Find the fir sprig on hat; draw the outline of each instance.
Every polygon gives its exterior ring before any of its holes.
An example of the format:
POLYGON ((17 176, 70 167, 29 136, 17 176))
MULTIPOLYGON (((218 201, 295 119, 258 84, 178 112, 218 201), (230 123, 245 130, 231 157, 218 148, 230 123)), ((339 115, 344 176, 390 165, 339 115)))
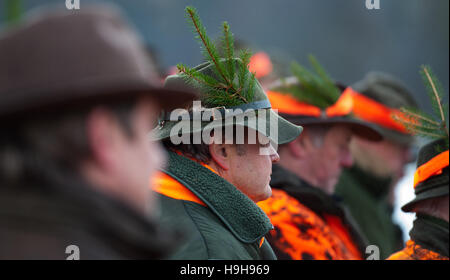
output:
POLYGON ((314 71, 309 70, 305 67, 294 61, 291 66, 291 71, 297 80, 297 82, 291 84, 283 82, 281 86, 272 89, 282 93, 289 93, 298 100, 305 103, 316 106, 322 109, 324 109, 334 104, 339 99, 341 91, 340 90, 324 69, 313 55, 309 55, 308 59, 314 71))
POLYGON ((216 46, 212 42, 208 36, 195 8, 189 6, 185 9, 188 22, 201 46, 203 55, 207 62, 213 64, 214 77, 200 72, 195 68, 191 68, 183 64, 177 64, 178 70, 188 83, 193 85, 199 88, 203 94, 201 99, 206 107, 231 107, 252 102, 254 97, 254 88, 256 81, 254 74, 248 71, 248 65, 250 61, 251 53, 247 50, 241 51, 238 60, 234 56, 234 39, 227 22, 223 22, 223 34, 221 39, 222 43, 225 47, 221 58, 216 46))
POLYGON ((401 108, 401 110, 406 116, 401 118, 394 116, 394 118, 405 126, 407 130, 416 135, 434 140, 441 139, 446 139, 446 145, 448 148, 449 140, 448 119, 449 109, 448 104, 443 104, 443 88, 441 84, 434 74, 429 66, 422 66, 420 72, 432 105, 433 111, 431 115, 417 109, 405 108, 401 108))

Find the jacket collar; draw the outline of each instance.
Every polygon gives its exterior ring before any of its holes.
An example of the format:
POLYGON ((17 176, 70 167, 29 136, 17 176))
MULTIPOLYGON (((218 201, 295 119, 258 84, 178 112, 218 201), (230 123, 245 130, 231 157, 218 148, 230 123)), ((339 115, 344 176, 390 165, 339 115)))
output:
POLYGON ((192 160, 173 152, 169 151, 168 156, 168 167, 163 171, 177 180, 189 189, 205 203, 212 212, 216 214, 219 218, 236 237, 236 238, 245 243, 253 243, 260 240, 263 236, 267 234, 273 227, 265 213, 251 200, 234 186, 221 177, 200 164, 192 160))
POLYGON ((426 215, 422 214, 417 214, 417 217, 413 224, 413 228, 410 232, 410 236, 413 241, 418 244, 422 247, 440 254, 444 256, 449 257, 449 223, 441 219, 426 215))

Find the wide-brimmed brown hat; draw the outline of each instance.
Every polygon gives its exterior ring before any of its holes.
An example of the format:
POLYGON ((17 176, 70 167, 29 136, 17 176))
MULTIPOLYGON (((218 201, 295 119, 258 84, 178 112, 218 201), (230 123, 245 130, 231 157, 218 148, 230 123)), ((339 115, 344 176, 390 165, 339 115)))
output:
POLYGON ((137 35, 112 5, 97 5, 95 6, 85 6, 80 10, 69 11, 64 9, 50 8, 42 9, 27 17, 27 20, 3 32, 0 36, 0 117, 19 115, 26 112, 40 112, 49 109, 65 110, 68 106, 90 104, 96 102, 118 102, 138 96, 152 96, 166 109, 181 107, 193 99, 195 94, 187 91, 163 89, 155 69, 148 59, 146 52, 137 35))

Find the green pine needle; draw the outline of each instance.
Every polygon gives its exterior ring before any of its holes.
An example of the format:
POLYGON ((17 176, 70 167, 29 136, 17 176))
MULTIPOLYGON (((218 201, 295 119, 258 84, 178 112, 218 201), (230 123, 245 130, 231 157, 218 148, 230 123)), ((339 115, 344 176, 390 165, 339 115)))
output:
POLYGON ((225 68, 219 57, 217 50, 215 46, 207 35, 206 30, 201 21, 199 17, 195 8, 189 6, 185 8, 188 19, 189 24, 191 25, 196 36, 203 50, 203 54, 206 59, 214 64, 217 71, 218 76, 220 76, 226 84, 230 85, 231 83, 229 79, 225 73, 225 68))
POLYGON ((283 89, 283 87, 276 90, 292 94, 297 100, 316 106, 322 109, 330 106, 336 102, 340 95, 340 91, 323 68, 315 58, 316 57, 310 55, 309 58, 311 64, 314 72, 310 71, 303 66, 295 62, 291 63, 291 71, 298 81, 300 85, 293 85, 283 89))
POLYGON ((446 139, 447 145, 448 146, 449 133, 448 128, 448 104, 443 104, 443 89, 440 82, 433 73, 429 66, 422 66, 420 73, 431 102, 433 109, 433 116, 419 110, 408 108, 401 108, 401 110, 404 114, 406 118, 395 118, 399 123, 403 124, 408 131, 412 134, 435 140, 438 139, 446 139))
POLYGON ((233 81, 235 74, 234 52, 234 40, 232 35, 230 31, 230 27, 228 23, 227 22, 223 22, 223 30, 222 45, 225 46, 225 51, 224 56, 226 57, 226 61, 228 76, 229 80, 233 81))
POLYGON ((185 78, 187 82, 200 88, 204 94, 203 99, 207 106, 213 107, 230 106, 237 106, 242 104, 252 102, 254 95, 253 89, 257 79, 252 78, 248 81, 253 74, 249 75, 248 66, 250 60, 251 52, 243 52, 240 56, 241 61, 234 59, 234 39, 227 22, 222 23, 223 33, 221 42, 224 47, 223 59, 220 57, 216 47, 207 35, 206 30, 201 21, 195 8, 188 6, 186 9, 186 16, 191 27, 194 33, 201 46, 203 55, 208 62, 214 65, 212 68, 217 77, 215 78, 203 74, 192 68, 187 67, 183 64, 178 65, 178 69, 185 78))

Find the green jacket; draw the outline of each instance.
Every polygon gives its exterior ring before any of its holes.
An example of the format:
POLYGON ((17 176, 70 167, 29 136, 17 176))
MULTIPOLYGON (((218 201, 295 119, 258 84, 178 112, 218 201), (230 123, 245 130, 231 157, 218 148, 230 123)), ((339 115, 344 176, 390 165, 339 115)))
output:
POLYGON ((245 195, 221 177, 194 161, 182 156, 169 152, 168 168, 162 171, 175 179, 197 196, 206 206, 195 202, 179 199, 175 199, 165 195, 159 194, 161 209, 161 223, 166 226, 177 228, 186 235, 182 246, 179 246, 175 253, 171 255, 169 259, 196 259, 249 260, 272 260, 276 258, 271 247, 263 238, 273 227, 269 219, 261 209, 245 195))
POLYGON ((344 171, 336 188, 336 195, 342 199, 342 202, 351 213, 354 219, 367 239, 370 245, 377 245, 380 249, 380 257, 384 259, 404 247, 401 229, 392 219, 392 211, 387 202, 387 197, 390 181, 390 179, 384 179, 376 177, 355 166, 344 171))

